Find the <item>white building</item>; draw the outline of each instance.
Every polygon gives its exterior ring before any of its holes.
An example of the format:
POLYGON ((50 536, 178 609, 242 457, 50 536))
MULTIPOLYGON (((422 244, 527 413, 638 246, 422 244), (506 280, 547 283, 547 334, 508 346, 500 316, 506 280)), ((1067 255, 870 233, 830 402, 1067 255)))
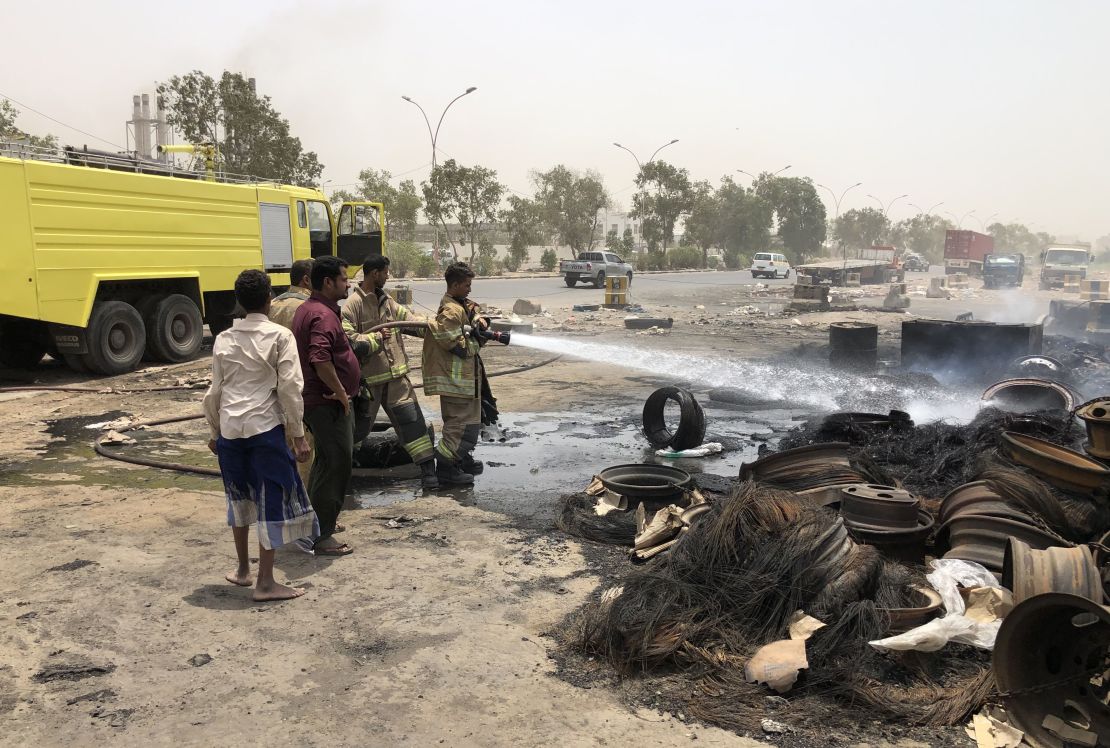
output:
POLYGON ((640 224, 639 219, 633 219, 627 213, 610 210, 602 208, 599 212, 599 223, 603 236, 607 236, 612 231, 616 231, 618 237, 623 237, 625 229, 631 229, 636 244, 641 243, 640 224))

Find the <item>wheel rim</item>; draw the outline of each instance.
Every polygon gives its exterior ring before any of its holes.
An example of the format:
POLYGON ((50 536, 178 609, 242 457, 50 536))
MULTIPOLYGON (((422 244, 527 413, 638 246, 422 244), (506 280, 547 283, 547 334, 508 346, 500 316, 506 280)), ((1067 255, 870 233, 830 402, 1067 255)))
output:
POLYGON ((109 351, 111 356, 118 359, 126 358, 127 351, 133 346, 134 340, 134 336, 131 329, 126 325, 117 323, 111 327, 107 337, 109 351))
POLYGON ((190 326, 189 322, 184 315, 178 315, 173 318, 170 325, 170 334, 174 343, 180 345, 186 344, 191 336, 190 333, 190 326))

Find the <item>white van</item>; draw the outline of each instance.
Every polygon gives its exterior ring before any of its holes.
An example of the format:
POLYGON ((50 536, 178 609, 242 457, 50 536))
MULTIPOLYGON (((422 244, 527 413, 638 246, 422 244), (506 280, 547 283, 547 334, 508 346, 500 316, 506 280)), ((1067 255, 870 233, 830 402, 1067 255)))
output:
POLYGON ((779 253, 759 252, 754 255, 751 271, 753 278, 765 277, 770 278, 789 278, 791 269, 790 265, 785 256, 779 253))

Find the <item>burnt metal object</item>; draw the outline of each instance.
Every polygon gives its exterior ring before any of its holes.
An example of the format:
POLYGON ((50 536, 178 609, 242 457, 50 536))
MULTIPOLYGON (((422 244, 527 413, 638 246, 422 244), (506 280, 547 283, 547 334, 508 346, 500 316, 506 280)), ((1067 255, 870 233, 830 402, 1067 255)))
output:
POLYGON ((1007 518, 1032 524, 1033 520, 1028 514, 1012 506, 987 481, 975 481, 958 487, 943 498, 938 513, 937 520, 942 526, 954 517, 966 515, 983 515, 1007 518))
POLYGON ((1011 375, 1016 378, 1025 378, 1046 379, 1063 382, 1068 380, 1070 374, 1066 367, 1057 359, 1050 356, 1038 354, 1020 357, 1011 364, 1010 369, 1011 375))
POLYGON ((1023 377, 1002 380, 988 387, 981 396, 981 401, 984 406, 994 407, 1008 412, 1025 413, 1056 409, 1071 410, 1075 407, 1076 396, 1068 387, 1060 383, 1046 379, 1023 377))
POLYGON ((943 601, 939 593, 929 587, 915 586, 911 588, 922 605, 911 608, 882 608, 878 611, 886 616, 889 621, 888 634, 894 634, 903 633, 924 624, 937 617, 942 609, 943 601))
POLYGON ((1030 469, 1046 482, 1064 490, 1086 495, 1095 495, 1105 490, 1110 478, 1110 470, 1100 463, 1077 452, 1036 437, 1007 431, 1002 434, 1002 447, 1011 460, 1030 469))
POLYGON ((886 558, 904 563, 920 565, 924 563, 926 543, 934 527, 934 520, 931 514, 923 509, 918 509, 917 523, 914 528, 889 530, 855 526, 846 522, 849 533, 857 543, 873 546, 886 558))
POLYGON ((827 466, 839 466, 850 470, 849 444, 845 442, 823 442, 769 454, 753 463, 741 463, 739 474, 740 480, 765 480, 769 477, 794 470, 827 466))
POLYGON ((901 331, 901 361, 903 368, 919 370, 940 374, 959 374, 965 376, 996 376, 1007 369, 1011 362, 1020 357, 1041 354, 1043 344, 1043 327, 1039 324, 1000 324, 972 321, 920 320, 903 321, 901 331))
POLYGON ((671 466, 650 464, 624 464, 603 469, 598 476, 604 486, 608 489, 631 500, 659 500, 677 498, 691 485, 691 477, 687 472, 671 466))
POLYGON ((824 418, 824 426, 842 426, 846 428, 859 428, 881 430, 911 428, 915 425, 908 413, 898 410, 891 410, 888 414, 853 412, 843 412, 830 414, 824 418))
POLYGON ((856 545, 849 533, 842 518, 838 516, 820 536, 813 542, 813 556, 809 568, 818 570, 821 574, 829 572, 820 570, 837 570, 842 569, 842 560, 852 553, 856 545))
POLYGON ((1088 454, 1101 460, 1110 460, 1110 398, 1103 397, 1087 402, 1076 409, 1075 415, 1083 421, 1087 432, 1088 443, 1085 449, 1088 454))
POLYGON ((829 360, 831 366, 843 369, 872 371, 876 368, 878 359, 877 351, 878 329, 877 324, 851 321, 831 323, 829 329, 829 360))
POLYGON ((1085 334, 1090 314, 1088 301, 1059 300, 1051 300, 1049 308, 1049 312, 1044 322, 1046 332, 1050 334, 1065 335, 1074 338, 1081 338, 1085 334))
POLYGON ((1110 711, 1106 706, 1109 679, 1105 677, 1110 649, 1110 609, 1077 595, 1047 593, 1030 598, 1019 604, 1004 618, 997 636, 992 658, 994 677, 1009 719, 1020 730, 1031 745, 1058 748, 1073 745, 1049 727, 1063 723, 1095 738, 1099 745, 1110 745, 1110 711))
POLYGON ((854 529, 858 528, 878 530, 914 530, 918 525, 920 502, 907 491, 895 487, 867 484, 842 487, 840 512, 846 523, 854 529))
POLYGON ((1013 592, 1013 602, 1017 604, 1036 595, 1051 592, 1058 592, 1082 596, 1098 603, 1103 603, 1102 581, 1090 549, 1084 545, 1067 548, 1055 547, 1037 551, 1020 539, 1010 538, 1005 551, 1001 583, 1013 592))
POLYGON ((706 429, 704 412, 694 396, 687 390, 672 386, 668 386, 655 390, 645 401, 642 417, 643 431, 652 447, 659 449, 669 448, 675 451, 679 451, 699 446, 703 443, 706 429), (665 417, 665 409, 668 402, 675 402, 680 408, 680 418, 678 427, 672 432, 668 427, 665 417))
POLYGON ((1051 547, 1072 547, 1072 543, 1046 530, 1008 518, 979 515, 961 515, 952 518, 937 530, 937 545, 948 550, 942 556, 947 559, 953 558, 977 562, 999 577, 1003 571, 1006 547, 1011 537, 1016 537, 1038 551, 1051 547))

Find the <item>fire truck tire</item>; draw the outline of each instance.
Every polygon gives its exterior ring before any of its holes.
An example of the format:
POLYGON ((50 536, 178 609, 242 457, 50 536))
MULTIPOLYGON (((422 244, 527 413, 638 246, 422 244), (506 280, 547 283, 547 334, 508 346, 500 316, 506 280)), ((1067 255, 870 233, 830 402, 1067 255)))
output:
POLYGON ((88 353, 85 361, 93 372, 104 375, 118 375, 134 370, 142 358, 145 349, 146 331, 141 315, 132 305, 114 300, 99 302, 95 305, 87 328, 88 353))
POLYGON ((190 298, 181 294, 174 294, 158 301, 144 319, 146 327, 146 344, 150 354, 156 360, 169 363, 180 363, 194 358, 199 350, 203 341, 203 322, 200 311, 190 298))

